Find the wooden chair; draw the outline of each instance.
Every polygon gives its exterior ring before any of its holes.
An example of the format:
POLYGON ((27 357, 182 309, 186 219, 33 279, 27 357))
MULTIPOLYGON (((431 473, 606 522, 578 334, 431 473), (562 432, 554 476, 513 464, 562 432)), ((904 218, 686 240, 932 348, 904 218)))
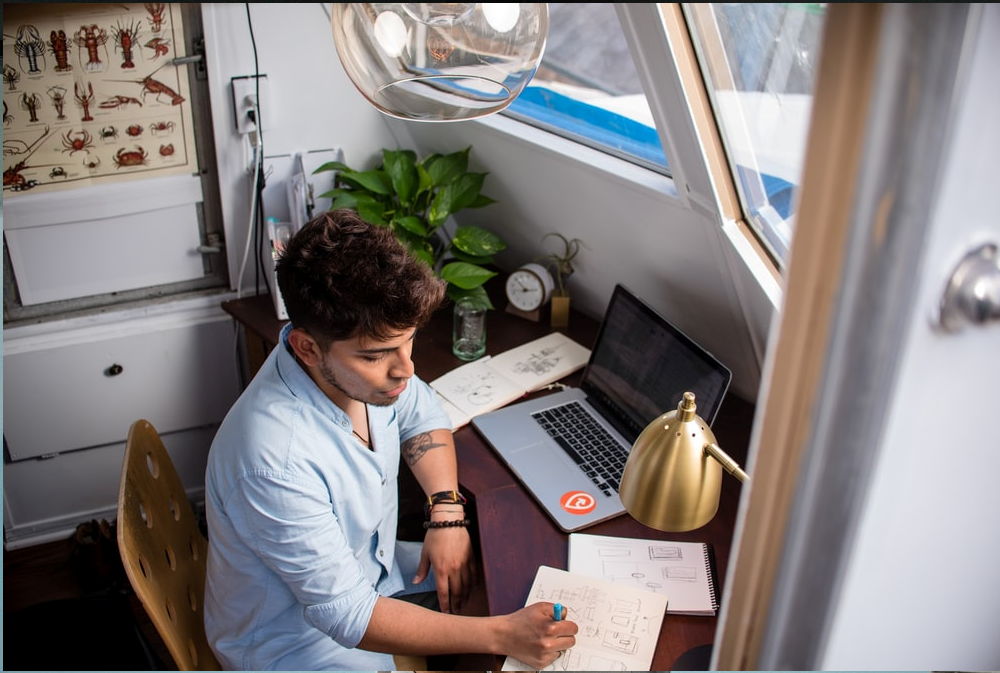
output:
POLYGON ((222 670, 208 644, 203 623, 203 602, 205 582, 207 543, 171 459, 154 427, 147 420, 137 420, 130 427, 127 438, 119 491, 117 534, 119 550, 128 579, 179 670, 222 670))

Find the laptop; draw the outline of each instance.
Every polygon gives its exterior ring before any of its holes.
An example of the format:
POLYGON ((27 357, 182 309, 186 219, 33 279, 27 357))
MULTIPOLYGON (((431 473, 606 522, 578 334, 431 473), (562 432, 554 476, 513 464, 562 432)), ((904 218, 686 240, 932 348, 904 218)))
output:
POLYGON ((576 531, 625 513, 617 490, 629 450, 641 431, 655 418, 677 407, 685 391, 694 392, 697 412, 711 426, 731 382, 731 371, 621 284, 615 287, 579 386, 514 404, 473 418, 472 425, 564 532, 576 531))

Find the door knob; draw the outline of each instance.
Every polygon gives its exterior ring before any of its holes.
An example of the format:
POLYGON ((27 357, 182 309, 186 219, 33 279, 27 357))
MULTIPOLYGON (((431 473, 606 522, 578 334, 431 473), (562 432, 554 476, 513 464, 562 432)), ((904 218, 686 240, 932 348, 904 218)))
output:
POLYGON ((950 332, 957 332, 967 324, 980 325, 1000 321, 1000 260, 997 243, 987 243, 972 250, 961 260, 952 273, 940 303, 939 320, 941 327, 950 332))

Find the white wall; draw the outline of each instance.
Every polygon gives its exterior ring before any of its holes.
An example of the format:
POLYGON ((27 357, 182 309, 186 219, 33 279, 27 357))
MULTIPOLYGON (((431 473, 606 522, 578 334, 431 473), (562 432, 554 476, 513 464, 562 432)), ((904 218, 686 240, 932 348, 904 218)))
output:
MULTIPOLYGON (((270 128, 264 133, 265 155, 272 156, 307 149, 344 148, 346 164, 363 168, 374 166, 383 147, 409 147, 421 155, 472 147, 472 169, 489 173, 483 192, 499 201, 485 209, 463 211, 454 218, 461 224, 478 224, 499 233, 510 245, 497 259, 505 271, 552 249, 541 238, 552 230, 586 242, 570 284, 575 306, 599 319, 616 283, 626 284, 734 370, 733 393, 755 401, 763 349, 775 299, 762 291, 740 259, 729 255, 730 244, 720 227, 677 197, 672 182, 597 153, 578 149, 502 117, 445 124, 392 120, 371 107, 351 84, 337 59, 326 14, 321 4, 250 4, 259 71, 268 75, 270 108, 261 112, 270 128), (548 138, 548 149, 523 139, 527 136, 548 138)), ((254 73, 254 60, 244 4, 204 4, 209 73, 231 277, 236 279, 249 215, 250 188, 242 139, 235 131, 229 90, 230 78, 254 73)), ((686 157, 686 170, 699 170, 700 157, 686 157)), ((243 273, 245 290, 253 274, 243 273)))

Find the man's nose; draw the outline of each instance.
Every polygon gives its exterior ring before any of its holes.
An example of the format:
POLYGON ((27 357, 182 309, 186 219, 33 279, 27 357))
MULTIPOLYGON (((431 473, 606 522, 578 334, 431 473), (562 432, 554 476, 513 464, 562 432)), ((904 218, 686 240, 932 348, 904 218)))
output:
POLYGON ((413 362, 409 351, 400 351, 395 358, 393 365, 390 371, 390 375, 394 378, 411 378, 415 371, 413 362))

